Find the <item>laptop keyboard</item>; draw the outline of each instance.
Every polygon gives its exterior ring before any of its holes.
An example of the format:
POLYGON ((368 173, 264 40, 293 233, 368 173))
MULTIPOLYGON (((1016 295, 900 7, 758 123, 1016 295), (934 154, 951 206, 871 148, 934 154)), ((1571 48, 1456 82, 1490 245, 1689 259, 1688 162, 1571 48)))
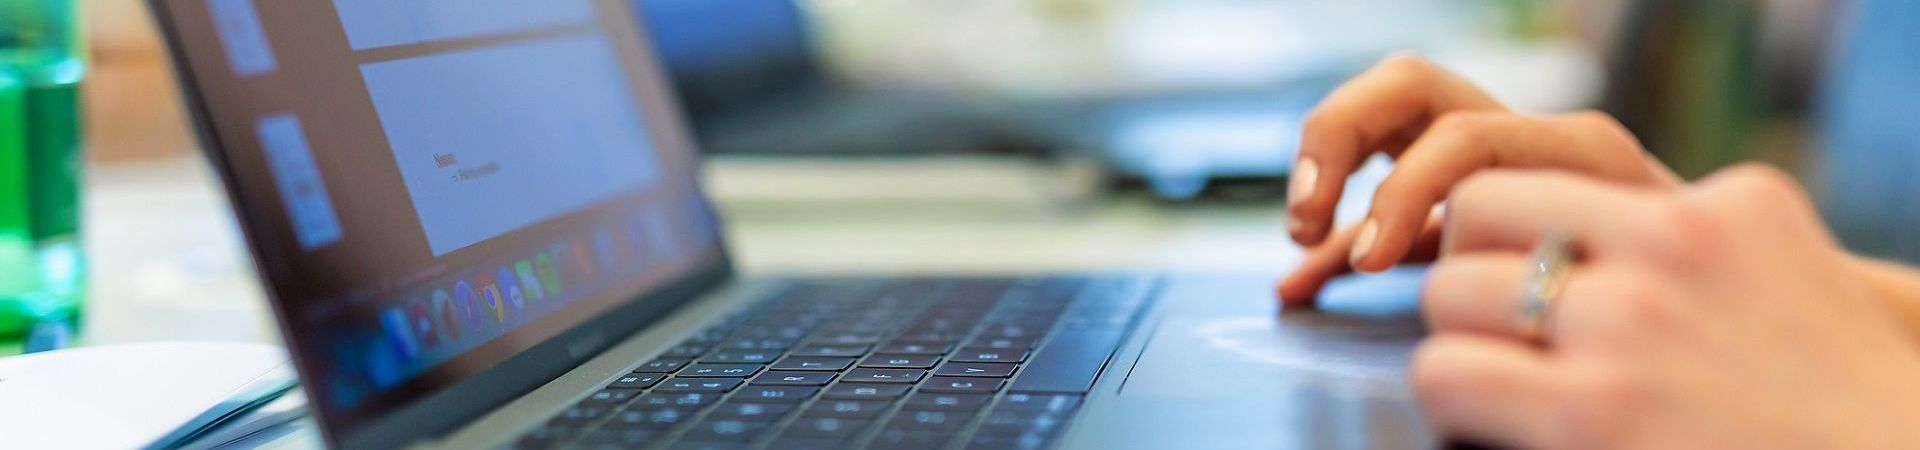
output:
POLYGON ((1021 279, 939 279, 818 280, 795 282, 752 307, 697 334, 617 378, 516 441, 515 448, 822 449, 1040 449, 1049 447, 1068 425, 1097 376, 1148 302, 1151 282, 1139 280, 1051 278, 1021 279))

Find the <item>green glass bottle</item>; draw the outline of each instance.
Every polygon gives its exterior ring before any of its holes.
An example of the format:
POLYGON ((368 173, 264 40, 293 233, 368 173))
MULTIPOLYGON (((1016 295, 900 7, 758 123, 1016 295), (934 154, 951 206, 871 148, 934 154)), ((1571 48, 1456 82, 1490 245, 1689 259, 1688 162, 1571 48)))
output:
POLYGON ((38 324, 52 322, 76 323, 84 293, 84 263, 80 247, 81 116, 79 91, 86 67, 77 0, 0 0, 0 342, 17 339, 38 324))

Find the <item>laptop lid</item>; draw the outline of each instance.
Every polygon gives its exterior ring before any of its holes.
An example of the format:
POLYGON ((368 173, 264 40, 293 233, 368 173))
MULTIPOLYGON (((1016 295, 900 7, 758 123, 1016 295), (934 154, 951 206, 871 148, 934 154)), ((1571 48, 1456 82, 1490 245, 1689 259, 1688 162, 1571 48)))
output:
POLYGON ((712 210, 698 188, 695 151, 661 70, 625 0, 149 0, 164 30, 211 161, 221 174, 310 399, 331 445, 353 448, 389 448, 448 431, 544 383, 725 279, 730 269, 712 210))

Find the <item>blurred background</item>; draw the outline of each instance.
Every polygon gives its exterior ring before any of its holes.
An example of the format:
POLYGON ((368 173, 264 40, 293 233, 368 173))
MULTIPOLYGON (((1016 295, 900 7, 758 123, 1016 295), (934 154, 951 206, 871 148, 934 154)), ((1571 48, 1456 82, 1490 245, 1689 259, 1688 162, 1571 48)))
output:
MULTIPOLYGON (((1832 56, 1841 50, 1848 0, 1354 0, 991 0, 959 3, 852 0, 635 0, 647 13, 646 21, 709 151, 719 155, 821 159, 984 157, 1075 167, 1099 193, 1137 189, 1171 201, 1206 201, 1210 194, 1234 195, 1236 185, 1273 199, 1287 170, 1301 113, 1336 84, 1391 51, 1414 51, 1468 75, 1517 108, 1546 113, 1593 107, 1619 116, 1664 160, 1692 176, 1736 160, 1757 159, 1803 168, 1822 97, 1820 81, 1837 71, 1832 56)), ((194 152, 150 19, 136 0, 86 0, 94 70, 87 91, 89 160, 103 162, 177 157, 194 152)))
MULTIPOLYGON (((1471 78, 1516 108, 1541 114, 1595 108, 1617 115, 1662 159, 1690 178, 1736 161, 1759 160, 1787 167, 1821 190, 1830 217, 1855 247, 1890 256, 1920 255, 1920 244, 1888 223, 1920 223, 1920 208, 1904 207, 1920 190, 1900 168, 1920 168, 1915 121, 1920 103, 1920 12, 1912 1, 1892 0, 981 0, 964 2, 868 0, 635 0, 709 155, 709 186, 722 204, 742 266, 758 272, 1090 270, 1135 269, 1278 273, 1300 256, 1284 235, 1283 192, 1303 113, 1339 82, 1395 50, 1419 53, 1471 78)), ((140 324, 175 318, 205 324, 208 310, 238 311, 245 339, 270 340, 238 233, 199 156, 163 52, 141 0, 83 0, 92 62, 84 89, 87 243, 94 278, 88 316, 94 329, 137 330, 106 340, 134 340, 174 332, 140 324), (117 313, 109 304, 148 304, 117 313)), ((1384 170, 1377 163, 1350 187, 1362 198, 1384 170)), ((218 326, 198 326, 184 333, 220 334, 218 326)), ((1360 201, 1348 201, 1342 214, 1355 217, 1360 201)))

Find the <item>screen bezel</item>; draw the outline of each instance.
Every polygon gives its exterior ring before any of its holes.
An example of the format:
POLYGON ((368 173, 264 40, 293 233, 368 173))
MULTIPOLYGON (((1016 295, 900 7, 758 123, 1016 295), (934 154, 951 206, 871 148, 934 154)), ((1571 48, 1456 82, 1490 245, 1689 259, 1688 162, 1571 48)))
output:
MULTIPOLYGON (((328 445, 337 448, 396 448, 443 435, 558 377, 601 352, 734 278, 731 253, 726 245, 723 221, 702 188, 704 176, 697 170, 690 176, 697 201, 711 218, 714 254, 701 258, 706 262, 666 285, 637 294, 598 316, 576 325, 489 368, 348 429, 342 429, 316 407, 311 408, 328 445)), ((233 165, 187 56, 187 45, 173 20, 173 2, 193 0, 146 0, 162 35, 186 108, 209 165, 217 172, 252 255, 284 343, 303 380, 320 379, 321 344, 289 332, 295 312, 284 300, 291 273, 280 252, 288 247, 278 241, 268 222, 240 196, 242 168, 233 165)), ((618 0, 597 0, 615 13, 628 16, 623 29, 607 30, 617 39, 637 39, 639 66, 664 95, 641 98, 636 101, 659 103, 645 109, 657 112, 649 121, 649 131, 666 134, 666 143, 688 147, 679 149, 698 159, 697 146, 667 73, 655 54, 636 5, 618 0)))

